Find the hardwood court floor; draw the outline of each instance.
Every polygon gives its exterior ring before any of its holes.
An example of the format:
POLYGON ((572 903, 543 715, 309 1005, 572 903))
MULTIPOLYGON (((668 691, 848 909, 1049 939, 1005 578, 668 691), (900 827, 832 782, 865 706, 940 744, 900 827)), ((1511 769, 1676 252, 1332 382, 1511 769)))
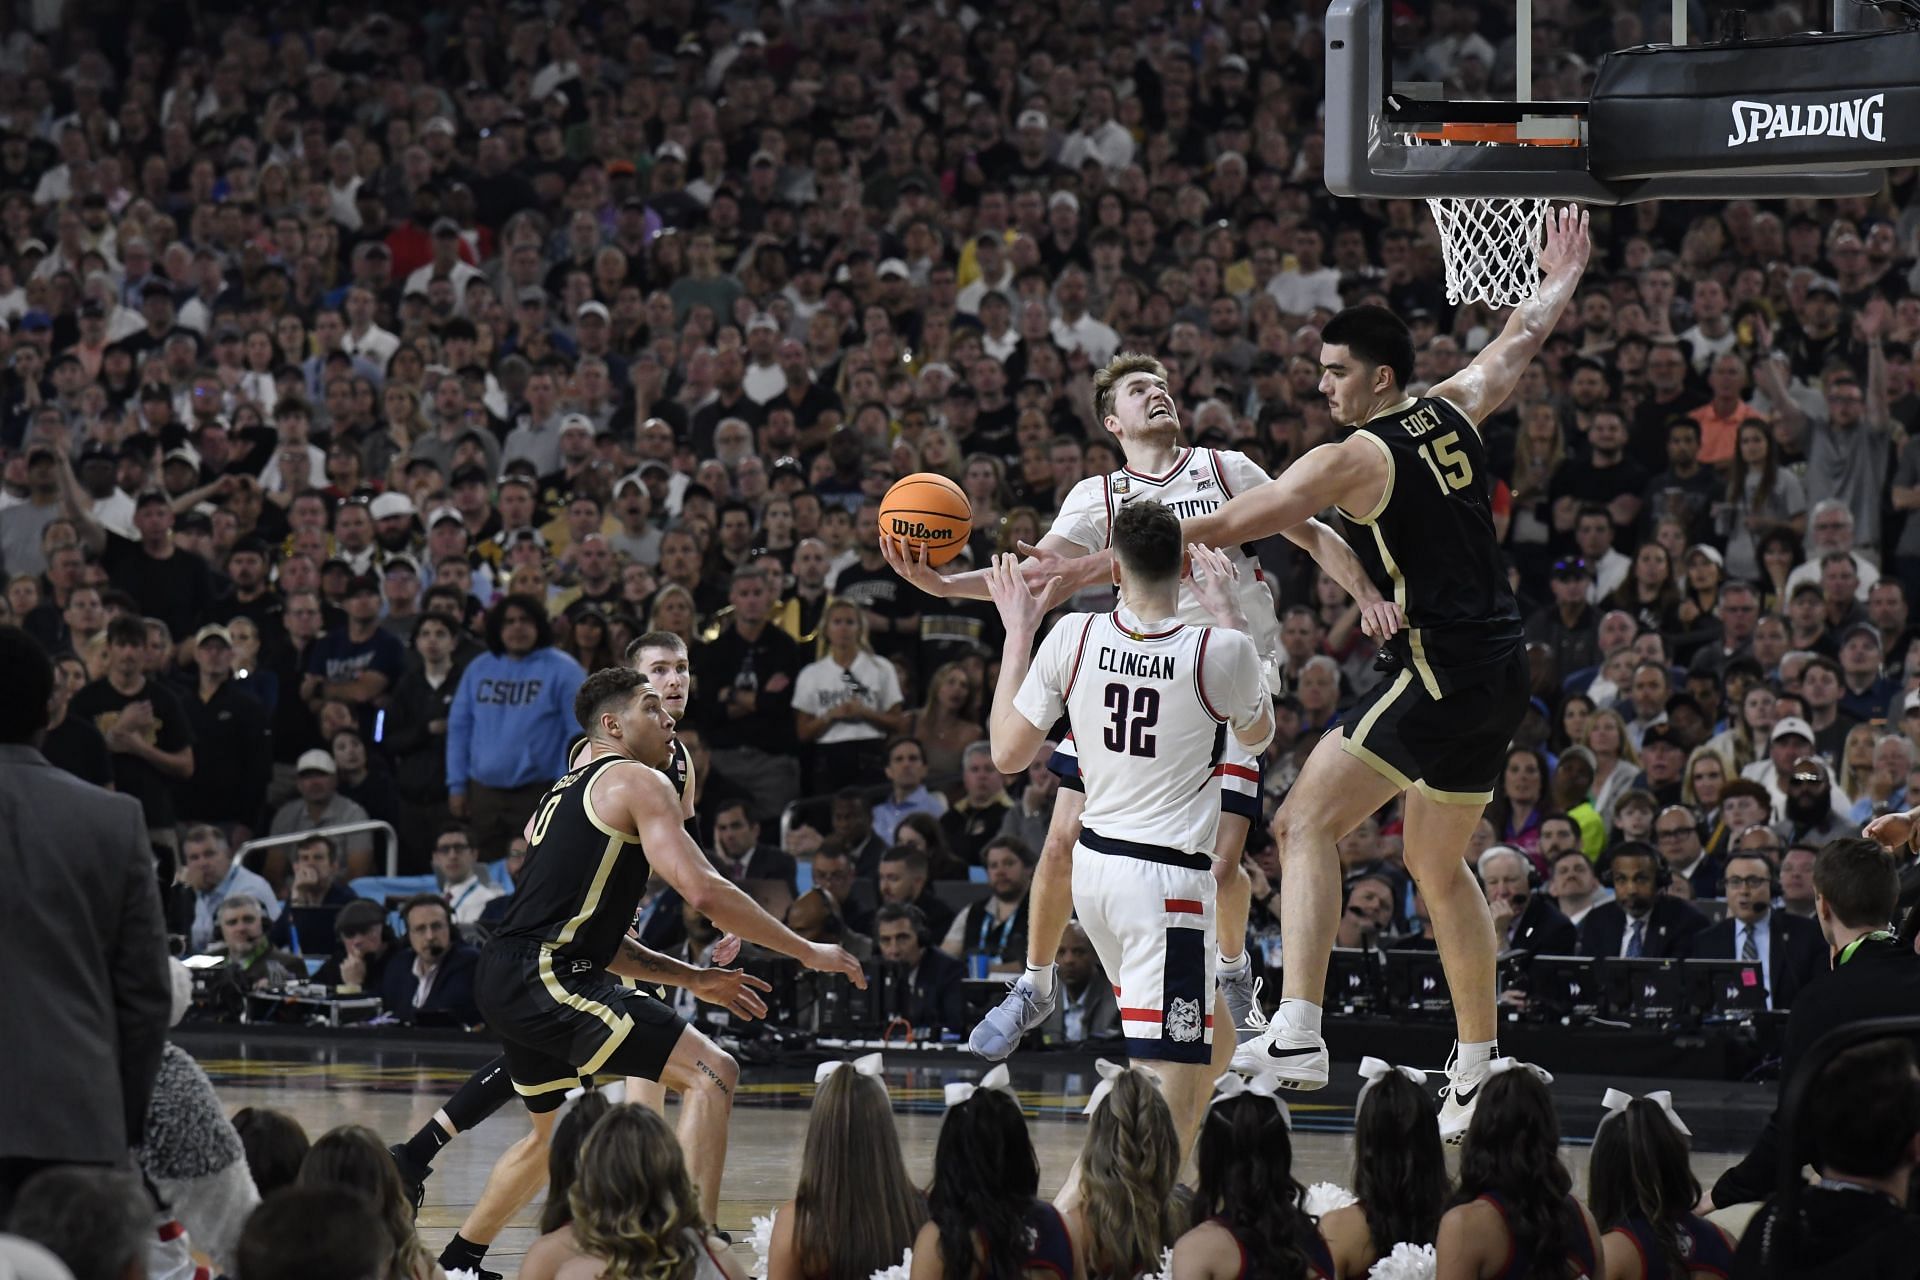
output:
MULTIPOLYGON (((293 1116, 314 1136, 341 1123, 361 1123, 393 1142, 408 1136, 466 1076, 468 1068, 359 1062, 262 1063, 209 1055, 202 1059, 229 1113, 245 1105, 274 1107, 293 1116)), ((733 1232, 736 1254, 750 1260, 751 1219, 792 1196, 807 1123, 805 1101, 813 1086, 789 1071, 772 1080, 748 1067, 731 1129, 720 1225, 733 1232)), ((437 1254, 472 1206, 497 1155, 528 1130, 524 1115, 511 1106, 443 1152, 428 1183, 419 1222, 422 1239, 437 1254)), ((1026 1080, 1016 1066, 1016 1083, 1022 1089, 1041 1166, 1043 1194, 1056 1190, 1078 1152, 1086 1127, 1078 1112, 1091 1081, 1083 1074, 1052 1072, 1026 1080)), ((924 1184, 929 1176, 941 1117, 938 1082, 926 1071, 889 1072, 898 1128, 909 1172, 924 1184)), ((1343 1133, 1310 1130, 1313 1123, 1336 1123, 1346 1118, 1346 1108, 1297 1102, 1296 1174, 1305 1184, 1323 1180, 1350 1183, 1350 1139, 1343 1133)), ((493 1246, 487 1266, 512 1278, 536 1232, 537 1200, 493 1246)), ((1725 1154, 1697 1153, 1694 1169, 1705 1182, 1737 1159, 1725 1154)), ((1568 1144, 1562 1152, 1582 1188, 1587 1148, 1568 1144)))

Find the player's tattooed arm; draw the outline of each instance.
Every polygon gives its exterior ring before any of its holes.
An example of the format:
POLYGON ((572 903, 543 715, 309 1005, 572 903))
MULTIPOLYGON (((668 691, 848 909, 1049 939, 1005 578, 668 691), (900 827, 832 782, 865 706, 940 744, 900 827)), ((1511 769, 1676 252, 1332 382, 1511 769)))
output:
POLYGON ((644 947, 632 935, 622 938, 616 958, 608 965, 608 970, 618 976, 635 979, 639 981, 687 988, 697 977, 701 971, 692 966, 644 947))

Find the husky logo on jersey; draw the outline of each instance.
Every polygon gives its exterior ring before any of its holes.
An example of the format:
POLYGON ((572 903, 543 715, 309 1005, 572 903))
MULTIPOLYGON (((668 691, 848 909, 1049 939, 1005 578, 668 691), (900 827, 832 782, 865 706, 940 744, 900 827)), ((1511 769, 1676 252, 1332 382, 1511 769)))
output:
POLYGON ((1196 999, 1175 998, 1169 1003, 1165 1017, 1165 1028, 1167 1037, 1177 1043, 1191 1043, 1200 1039, 1202 1034, 1202 1022, 1200 1010, 1200 1002, 1196 999))

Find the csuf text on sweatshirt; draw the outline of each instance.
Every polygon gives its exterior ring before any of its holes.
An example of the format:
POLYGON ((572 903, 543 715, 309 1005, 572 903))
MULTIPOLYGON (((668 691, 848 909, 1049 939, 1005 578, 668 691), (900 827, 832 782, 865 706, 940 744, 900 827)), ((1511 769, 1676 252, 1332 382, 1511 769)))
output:
POLYGON ((464 795, 473 783, 500 790, 550 782, 566 771, 565 746, 577 732, 572 703, 587 674, 573 658, 555 648, 542 648, 519 658, 490 653, 479 656, 465 669, 449 710, 447 741, 447 789, 449 794, 464 795))

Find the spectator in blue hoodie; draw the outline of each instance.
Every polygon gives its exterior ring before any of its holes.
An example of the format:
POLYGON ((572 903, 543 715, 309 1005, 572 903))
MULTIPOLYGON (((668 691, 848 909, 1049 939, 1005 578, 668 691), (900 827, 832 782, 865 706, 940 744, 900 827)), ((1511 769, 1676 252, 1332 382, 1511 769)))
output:
POLYGON ((540 601, 528 595, 507 595, 493 606, 486 620, 488 653, 475 659, 463 673, 449 711, 447 742, 447 786, 451 814, 466 822, 483 859, 503 857, 511 839, 520 834, 537 801, 566 766, 565 747, 575 731, 572 699, 587 675, 576 661, 553 646, 549 619, 540 601))

